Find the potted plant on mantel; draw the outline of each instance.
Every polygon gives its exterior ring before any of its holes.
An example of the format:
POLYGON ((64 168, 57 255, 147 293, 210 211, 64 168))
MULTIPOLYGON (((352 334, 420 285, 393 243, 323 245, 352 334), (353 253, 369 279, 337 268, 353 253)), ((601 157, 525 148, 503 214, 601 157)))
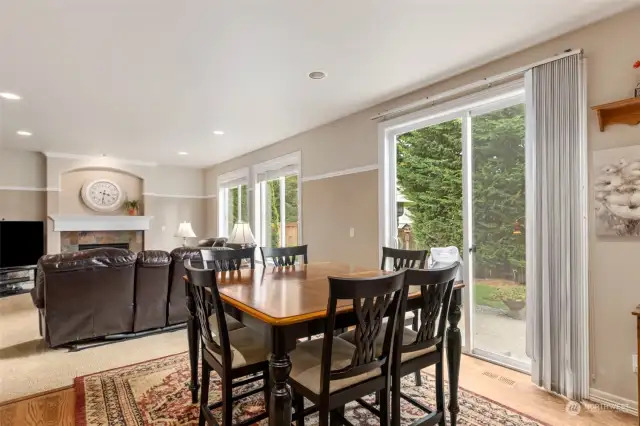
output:
POLYGON ((514 285, 497 289, 490 297, 493 300, 500 301, 510 309, 507 313, 509 317, 520 320, 525 319, 526 314, 525 310, 526 304, 526 286, 522 285, 514 285))
POLYGON ((138 214, 140 203, 138 200, 127 200, 124 202, 124 206, 130 216, 134 216, 138 214))

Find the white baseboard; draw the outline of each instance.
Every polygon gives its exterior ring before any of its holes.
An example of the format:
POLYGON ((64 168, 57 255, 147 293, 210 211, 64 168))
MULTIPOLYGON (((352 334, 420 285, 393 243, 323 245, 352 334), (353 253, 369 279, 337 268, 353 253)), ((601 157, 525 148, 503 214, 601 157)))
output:
POLYGON ((598 404, 602 404, 603 408, 609 407, 638 417, 638 403, 634 401, 592 388, 591 387, 590 392, 589 400, 598 404))

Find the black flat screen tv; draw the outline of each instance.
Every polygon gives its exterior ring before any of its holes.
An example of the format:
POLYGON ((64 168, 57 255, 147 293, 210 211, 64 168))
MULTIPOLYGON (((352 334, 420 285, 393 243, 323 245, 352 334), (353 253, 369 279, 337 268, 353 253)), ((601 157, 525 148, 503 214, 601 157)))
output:
POLYGON ((18 267, 22 266, 35 265, 40 257, 44 254, 44 222, 40 221, 0 221, 0 268, 18 267))

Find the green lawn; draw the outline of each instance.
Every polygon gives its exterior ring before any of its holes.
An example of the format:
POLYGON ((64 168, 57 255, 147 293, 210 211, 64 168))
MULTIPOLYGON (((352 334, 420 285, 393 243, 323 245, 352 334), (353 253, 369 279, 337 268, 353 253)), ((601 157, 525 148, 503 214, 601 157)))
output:
POLYGON ((481 305, 504 309, 506 307, 501 301, 491 300, 490 297, 497 289, 497 287, 490 285, 480 283, 476 283, 474 286, 474 297, 476 305, 481 305))

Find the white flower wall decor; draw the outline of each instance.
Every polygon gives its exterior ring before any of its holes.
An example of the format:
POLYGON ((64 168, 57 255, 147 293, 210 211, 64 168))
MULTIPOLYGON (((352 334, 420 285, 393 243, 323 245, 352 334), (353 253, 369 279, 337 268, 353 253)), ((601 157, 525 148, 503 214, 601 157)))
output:
POLYGON ((594 152, 594 185, 596 234, 600 236, 640 236, 640 147, 628 147, 594 152))

